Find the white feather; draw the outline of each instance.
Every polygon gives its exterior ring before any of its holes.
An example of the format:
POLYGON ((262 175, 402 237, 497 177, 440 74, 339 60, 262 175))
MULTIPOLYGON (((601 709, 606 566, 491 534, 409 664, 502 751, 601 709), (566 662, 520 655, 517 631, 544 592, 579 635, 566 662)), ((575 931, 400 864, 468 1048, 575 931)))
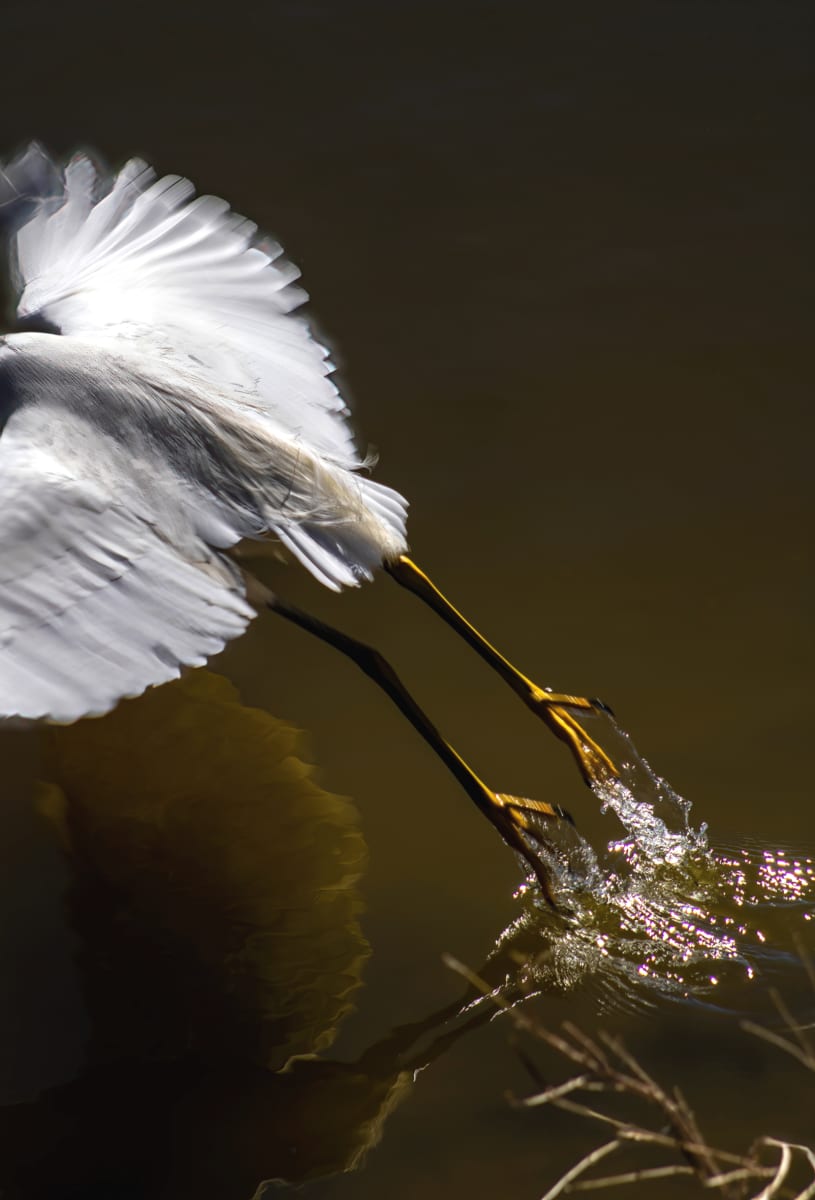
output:
POLYGON ((256 226, 231 212, 226 202, 206 195, 193 200, 193 186, 186 180, 171 176, 155 180, 151 169, 136 159, 126 165, 101 200, 97 194, 100 184, 90 160, 79 156, 65 170, 65 202, 54 213, 42 206, 16 234, 16 273, 21 318, 41 314, 68 335, 98 342, 129 344, 229 393, 235 402, 261 419, 267 418, 333 462, 351 468, 361 465, 346 419, 347 409, 328 375, 332 369, 324 348, 314 341, 305 322, 288 314, 307 297, 291 283, 299 275, 275 245, 253 246, 256 226))
POLYGON ((243 539, 276 535, 323 585, 337 590, 370 579, 376 566, 405 550, 406 501, 398 493, 364 478, 326 354, 291 311, 305 296, 291 285, 297 274, 274 245, 255 245, 256 228, 215 197, 195 198, 191 183, 174 175, 157 180, 146 165, 134 159, 111 181, 100 180, 88 158, 76 157, 62 173, 37 149, 0 174, 10 208, 24 214, 12 244, 20 317, 43 316, 65 336, 28 332, 0 339, 0 513, 0 716, 66 720, 109 709, 121 698, 172 678, 186 665, 199 665, 244 629, 252 616, 241 576, 223 553, 243 539))
POLYGON ((160 535, 155 527, 88 478, 88 471, 72 469, 71 458, 48 454, 31 441, 24 421, 12 416, 0 440, 0 474, 3 497, 0 524, 0 714, 9 717, 69 721, 86 714, 107 712, 123 696, 140 694, 147 687, 177 677, 183 665, 200 665, 246 628, 254 613, 245 600, 242 578, 226 562, 200 543, 198 561, 160 535))

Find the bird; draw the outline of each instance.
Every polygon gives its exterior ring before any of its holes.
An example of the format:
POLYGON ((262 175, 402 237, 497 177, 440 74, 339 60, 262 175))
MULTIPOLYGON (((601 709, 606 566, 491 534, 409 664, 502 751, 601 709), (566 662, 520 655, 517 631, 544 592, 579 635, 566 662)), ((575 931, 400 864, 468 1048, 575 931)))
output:
POLYGON ((563 816, 558 805, 506 796, 491 790, 447 743, 380 654, 263 590, 261 599, 235 551, 249 543, 276 542, 329 590, 356 587, 382 569, 425 602, 479 653, 570 748, 587 783, 615 776, 616 766, 578 720, 579 710, 603 711, 601 702, 539 688, 503 657, 451 603, 408 553, 406 498, 369 475, 370 461, 359 452, 327 351, 296 311, 307 298, 281 248, 221 199, 197 193, 181 175, 159 175, 138 157, 111 173, 84 152, 60 163, 35 142, 0 168, 0 222, 7 231, 17 330, 0 337, 0 722, 70 722, 109 711, 119 703, 202 665, 245 630, 261 606, 268 608, 346 653, 390 696, 547 889, 539 856, 530 847, 537 819, 563 816))

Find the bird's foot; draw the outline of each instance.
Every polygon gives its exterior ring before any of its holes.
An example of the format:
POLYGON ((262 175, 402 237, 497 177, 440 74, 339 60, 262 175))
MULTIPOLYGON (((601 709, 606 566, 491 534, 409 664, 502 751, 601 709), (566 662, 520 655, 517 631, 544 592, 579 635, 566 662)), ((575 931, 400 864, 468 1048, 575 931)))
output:
POLYGON ((565 820, 573 825, 574 821, 570 813, 559 805, 552 805, 546 802, 508 794, 488 792, 493 806, 491 820, 509 846, 522 857, 537 881, 544 898, 553 909, 560 912, 560 907, 553 896, 549 869, 536 852, 535 847, 547 847, 547 840, 541 824, 565 820))
POLYGON ((584 780, 589 787, 605 783, 619 776, 618 768, 595 739, 590 736, 571 710, 575 709, 611 715, 611 710, 599 700, 556 693, 533 686, 530 706, 555 734, 568 745, 578 765, 584 780))

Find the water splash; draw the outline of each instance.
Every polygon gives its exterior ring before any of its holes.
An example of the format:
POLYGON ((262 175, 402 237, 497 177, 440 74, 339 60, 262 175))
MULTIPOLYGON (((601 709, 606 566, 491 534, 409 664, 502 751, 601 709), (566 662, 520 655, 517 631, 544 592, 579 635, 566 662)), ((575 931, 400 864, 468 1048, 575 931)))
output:
POLYGON ((530 879, 517 892, 523 911, 497 941, 492 963, 512 961, 512 984, 528 991, 589 987, 598 993, 602 1005, 638 1009, 653 1004, 660 995, 738 1009, 745 984, 755 980, 772 983, 800 959, 800 949, 815 943, 815 859, 806 853, 744 841, 732 846, 711 846, 706 825, 691 824, 691 803, 676 793, 637 752, 630 737, 609 717, 608 733, 621 774, 594 787, 603 812, 615 816, 624 831, 598 855, 573 826, 541 829, 542 856, 551 873, 554 895, 568 919, 559 919, 543 904, 530 879))

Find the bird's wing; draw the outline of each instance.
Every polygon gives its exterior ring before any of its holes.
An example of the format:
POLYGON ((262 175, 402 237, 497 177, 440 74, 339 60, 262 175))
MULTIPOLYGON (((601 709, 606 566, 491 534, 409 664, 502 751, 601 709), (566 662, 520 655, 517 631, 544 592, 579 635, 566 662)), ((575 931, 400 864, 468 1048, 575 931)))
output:
POLYGON ((58 453, 53 436, 47 449, 39 448, 30 434, 30 416, 22 410, 7 422, 0 445, 0 716, 67 721, 109 710, 121 699, 178 676, 183 665, 200 665, 243 631, 254 613, 245 600, 242 580, 230 565, 201 545, 199 562, 163 537, 145 514, 119 503, 111 491, 83 473, 70 453, 58 453))
POLYGON ((101 178, 88 157, 75 156, 60 176, 62 194, 54 196, 54 174, 43 171, 42 154, 30 151, 0 175, 22 216, 11 247, 20 318, 42 317, 64 333, 156 356, 173 368, 215 387, 239 405, 344 467, 360 466, 341 397, 328 377, 332 369, 324 348, 313 340, 304 321, 289 314, 308 297, 291 283, 299 272, 284 260, 279 245, 256 242, 256 226, 231 212, 226 202, 211 196, 195 197, 192 183, 175 175, 159 179, 141 160, 129 161, 114 179, 101 178), (40 187, 41 203, 30 200, 40 187))

